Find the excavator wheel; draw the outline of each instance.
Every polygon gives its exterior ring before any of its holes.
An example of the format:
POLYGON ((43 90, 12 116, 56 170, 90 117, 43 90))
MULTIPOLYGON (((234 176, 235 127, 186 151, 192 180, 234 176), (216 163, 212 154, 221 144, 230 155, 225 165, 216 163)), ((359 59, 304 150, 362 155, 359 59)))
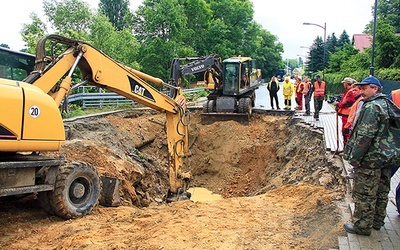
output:
POLYGON ((209 112, 215 112, 215 100, 210 100, 208 103, 208 108, 209 112))
POLYGON ((213 100, 208 100, 204 102, 203 105, 203 113, 210 113, 214 112, 214 105, 215 101, 213 100))
POLYGON ((68 219, 81 217, 89 213, 98 205, 101 189, 101 183, 97 171, 92 167, 82 163, 75 162, 68 165, 61 166, 57 175, 55 185, 54 191, 49 193, 49 198, 51 206, 55 214, 63 218, 68 219))
POLYGON ((49 195, 51 192, 49 191, 47 192, 40 192, 37 194, 37 198, 41 206, 45 212, 46 212, 50 215, 55 215, 53 208, 51 207, 49 195))
POLYGON ((252 107, 253 109, 252 100, 250 98, 246 97, 247 98, 243 98, 239 99, 239 103, 238 107, 239 109, 239 113, 249 114, 247 115, 251 116, 252 114, 252 107))
POLYGON ((203 113, 208 113, 208 100, 206 101, 204 101, 203 104, 203 113))

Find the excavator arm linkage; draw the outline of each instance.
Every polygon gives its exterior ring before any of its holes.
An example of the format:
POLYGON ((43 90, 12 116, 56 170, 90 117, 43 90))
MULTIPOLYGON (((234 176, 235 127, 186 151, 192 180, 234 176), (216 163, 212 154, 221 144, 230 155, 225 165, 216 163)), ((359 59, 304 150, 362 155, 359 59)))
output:
POLYGON ((128 67, 114 60, 85 42, 71 39, 56 35, 51 35, 39 41, 37 46, 36 63, 35 69, 24 81, 38 87, 53 98, 58 106, 62 103, 63 98, 70 92, 73 73, 77 67, 82 74, 82 78, 87 84, 107 89, 150 108, 166 113, 166 129, 168 145, 168 150, 170 189, 167 196, 168 201, 188 199, 190 194, 186 192, 191 174, 182 172, 184 162, 188 149, 188 114, 186 110, 186 98, 182 90, 177 86, 172 86, 159 79, 128 67), (56 57, 47 57, 46 50, 48 41, 52 41, 51 48, 59 49, 58 44, 64 45, 65 51, 56 57), (170 97, 150 85, 147 81, 159 86, 166 86, 171 88, 170 97))

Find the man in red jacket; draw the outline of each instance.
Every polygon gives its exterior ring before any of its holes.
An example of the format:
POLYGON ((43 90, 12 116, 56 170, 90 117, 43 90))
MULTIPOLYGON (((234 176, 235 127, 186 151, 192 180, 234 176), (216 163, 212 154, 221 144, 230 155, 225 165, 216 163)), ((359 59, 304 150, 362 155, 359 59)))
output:
POLYGON ((345 92, 344 90, 344 92, 341 101, 336 104, 336 110, 339 116, 341 116, 342 123, 342 127, 341 129, 343 137, 343 140, 344 146, 347 142, 347 138, 348 140, 349 136, 346 132, 345 125, 347 122, 351 107, 356 100, 356 97, 353 91, 351 91, 353 83, 356 81, 349 77, 347 77, 342 81, 345 92))

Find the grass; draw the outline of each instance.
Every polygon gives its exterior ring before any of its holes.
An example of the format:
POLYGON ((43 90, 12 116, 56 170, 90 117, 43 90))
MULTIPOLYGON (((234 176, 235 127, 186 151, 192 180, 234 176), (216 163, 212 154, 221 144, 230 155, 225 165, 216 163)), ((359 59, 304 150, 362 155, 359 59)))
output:
POLYGON ((62 118, 64 119, 93 114, 104 112, 126 109, 132 108, 133 106, 129 104, 117 105, 99 107, 95 107, 82 109, 80 106, 73 104, 68 106, 69 110, 69 112, 68 113, 63 111, 62 114, 62 118))

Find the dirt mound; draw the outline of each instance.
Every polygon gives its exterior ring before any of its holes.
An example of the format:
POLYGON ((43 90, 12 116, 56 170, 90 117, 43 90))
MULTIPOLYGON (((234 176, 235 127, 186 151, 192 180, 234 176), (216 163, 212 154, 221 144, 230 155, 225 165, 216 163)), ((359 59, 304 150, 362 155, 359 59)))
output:
POLYGON ((32 245, 42 249, 69 249, 73 248, 102 249, 271 249, 325 249, 337 247, 337 237, 341 232, 341 217, 337 204, 344 197, 345 189, 341 168, 333 157, 325 152, 322 131, 314 130, 289 117, 269 116, 255 114, 247 126, 233 121, 217 122, 210 124, 203 124, 198 113, 194 112, 191 117, 190 132, 190 154, 187 167, 193 176, 191 187, 204 187, 223 196, 223 200, 204 202, 187 201, 167 204, 161 201, 168 189, 167 148, 165 129, 165 115, 147 111, 130 111, 108 116, 68 122, 69 139, 63 146, 61 152, 70 160, 82 160, 96 167, 100 174, 120 179, 123 205, 117 208, 98 207, 92 214, 79 219, 66 221, 44 213, 32 197, 16 200, 0 199, 2 214, 0 221, 4 226, 0 230, 0 247, 11 249, 32 249, 32 245))

